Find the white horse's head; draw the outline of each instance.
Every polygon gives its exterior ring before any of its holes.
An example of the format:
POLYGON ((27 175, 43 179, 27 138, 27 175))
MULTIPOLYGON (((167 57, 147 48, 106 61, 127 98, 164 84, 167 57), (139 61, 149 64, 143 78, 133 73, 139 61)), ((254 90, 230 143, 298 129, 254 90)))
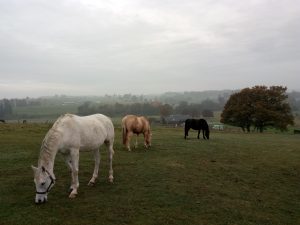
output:
POLYGON ((47 200, 47 196, 50 190, 54 185, 55 183, 55 179, 54 175, 51 175, 49 171, 46 170, 44 166, 37 168, 33 166, 32 167, 32 168, 34 172, 34 181, 36 188, 35 204, 45 203, 47 200))

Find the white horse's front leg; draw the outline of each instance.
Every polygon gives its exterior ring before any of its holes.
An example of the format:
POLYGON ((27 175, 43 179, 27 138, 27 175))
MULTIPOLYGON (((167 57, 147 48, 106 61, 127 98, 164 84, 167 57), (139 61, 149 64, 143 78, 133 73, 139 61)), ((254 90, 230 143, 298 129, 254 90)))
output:
POLYGON ((63 154, 63 156, 65 160, 65 162, 69 169, 72 171, 72 166, 71 162, 72 162, 70 155, 71 154, 63 154))
POLYGON ((109 167, 110 165, 109 172, 109 182, 112 183, 113 183, 113 178, 114 180, 113 173, 113 169, 112 164, 114 152, 113 147, 113 140, 112 140, 109 145, 109 167))
POLYGON ((99 169, 100 163, 100 156, 101 158, 100 154, 99 149, 97 149, 95 150, 94 151, 95 165, 93 175, 88 184, 89 186, 93 186, 95 183, 98 176, 99 169))
POLYGON ((69 198, 75 198, 78 193, 77 190, 79 187, 78 170, 79 172, 79 149, 71 149, 70 152, 71 165, 72 175, 71 190, 71 194, 70 192, 69 198))

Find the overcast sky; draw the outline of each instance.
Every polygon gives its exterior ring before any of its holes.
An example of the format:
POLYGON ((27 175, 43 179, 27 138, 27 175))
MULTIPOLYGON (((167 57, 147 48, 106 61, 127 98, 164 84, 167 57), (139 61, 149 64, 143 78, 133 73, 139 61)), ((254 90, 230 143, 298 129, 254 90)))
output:
POLYGON ((58 94, 76 95, 133 94, 153 94, 171 91, 192 91, 237 89, 259 85, 280 85, 287 86, 289 91, 300 90, 300 0, 185 0, 23 0, 0 0, 0 98, 27 97, 34 97, 58 94))

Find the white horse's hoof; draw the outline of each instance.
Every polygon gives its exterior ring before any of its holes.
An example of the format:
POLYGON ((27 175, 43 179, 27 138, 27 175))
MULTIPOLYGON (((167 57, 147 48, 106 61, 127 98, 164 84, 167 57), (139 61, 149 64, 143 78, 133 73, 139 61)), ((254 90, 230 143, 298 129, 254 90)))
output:
POLYGON ((88 186, 95 186, 95 182, 90 181, 88 184, 88 186))
POLYGON ((69 196, 70 199, 72 199, 76 198, 76 195, 78 194, 71 193, 69 196))
POLYGON ((71 199, 75 198, 78 193, 76 188, 74 191, 74 188, 70 194, 69 195, 70 200, 71 199))

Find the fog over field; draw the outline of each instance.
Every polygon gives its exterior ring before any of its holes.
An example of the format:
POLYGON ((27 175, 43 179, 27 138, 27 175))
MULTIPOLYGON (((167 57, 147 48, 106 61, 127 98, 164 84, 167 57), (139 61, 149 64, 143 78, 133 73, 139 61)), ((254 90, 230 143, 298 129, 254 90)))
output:
POLYGON ((30 0, 0 0, 0 98, 35 97, 59 94, 73 95, 136 94, 154 94, 172 91, 196 91, 229 89, 234 90, 257 85, 278 85, 287 86, 289 91, 299 91, 300 77, 300 0, 279 1, 263 0, 242 1, 224 0, 217 1, 205 0, 201 1, 197 0, 182 1, 178 0, 155 0, 151 1, 121 0, 100 1, 92 0, 54 0, 50 1, 30 0))

